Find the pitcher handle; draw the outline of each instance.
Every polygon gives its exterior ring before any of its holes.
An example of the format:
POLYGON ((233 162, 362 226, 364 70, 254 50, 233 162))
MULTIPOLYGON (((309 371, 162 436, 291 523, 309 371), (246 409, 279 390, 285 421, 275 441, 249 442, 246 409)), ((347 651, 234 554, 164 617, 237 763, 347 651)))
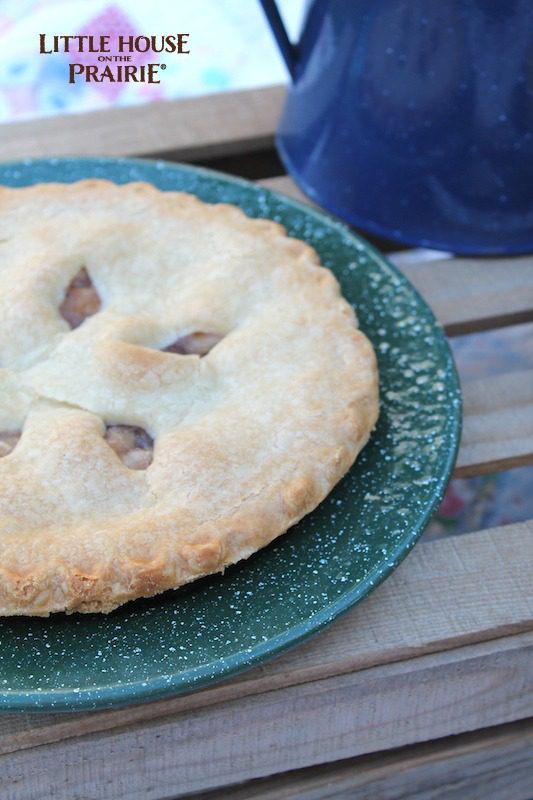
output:
POLYGON ((275 0, 260 0, 264 12, 273 34, 277 42, 279 49, 288 69, 292 80, 294 81, 296 68, 296 47, 291 43, 281 17, 277 6, 275 0))

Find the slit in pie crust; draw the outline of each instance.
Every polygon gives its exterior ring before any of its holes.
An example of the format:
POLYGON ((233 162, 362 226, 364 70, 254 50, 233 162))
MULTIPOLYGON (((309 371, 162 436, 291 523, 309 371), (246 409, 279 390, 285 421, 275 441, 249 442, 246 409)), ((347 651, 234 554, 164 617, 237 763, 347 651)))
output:
POLYGON ((93 315, 100 309, 101 303, 97 292, 84 266, 76 274, 69 284, 59 310, 64 319, 66 320, 72 329, 79 327, 86 318, 93 315))
POLYGON ((0 432, 0 458, 4 457, 10 454, 15 448, 17 443, 20 438, 20 433, 16 432, 0 432))
POLYGON ((164 352, 170 352, 183 355, 198 355, 202 357, 208 354, 214 346, 222 340, 223 336, 212 332, 204 332, 198 331, 180 337, 171 344, 164 348, 164 352))
POLYGON ((4 241, 0 277, 0 574, 0 614, 47 615, 54 611, 108 612, 129 600, 174 588, 246 558, 292 526, 319 503, 346 472, 369 437, 378 413, 376 357, 331 272, 320 265, 315 251, 270 220, 251 219, 234 206, 205 204, 188 194, 160 191, 142 182, 119 186, 103 180, 87 180, 72 184, 47 184, 18 189, 0 188, 0 239, 4 241))
POLYGON ((137 426, 119 425, 111 425, 106 427, 105 439, 124 465, 131 469, 146 469, 152 463, 153 457, 153 440, 147 432, 137 426))

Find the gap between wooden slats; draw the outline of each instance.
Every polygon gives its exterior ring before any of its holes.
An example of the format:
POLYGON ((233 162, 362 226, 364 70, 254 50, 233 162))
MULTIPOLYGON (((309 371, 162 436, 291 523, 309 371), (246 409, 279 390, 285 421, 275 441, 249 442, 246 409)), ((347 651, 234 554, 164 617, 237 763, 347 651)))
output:
POLYGON ((533 370, 517 371, 463 383, 464 418, 462 439, 455 471, 455 476, 464 477, 492 472, 533 463, 533 370))
POLYGON ((523 719, 533 710, 530 664, 533 653, 533 632, 423 656, 414 660, 392 663, 251 696, 243 696, 209 707, 89 736, 75 735, 63 741, 0 756, 0 771, 3 782, 3 800, 19 800, 48 796, 52 785, 56 800, 71 800, 73 787, 79 800, 106 800, 110 795, 119 800, 158 800, 225 786, 273 774, 404 746, 523 719))
POLYGON ((533 720, 518 722, 386 752, 304 769, 223 789, 188 796, 188 800, 272 800, 366 800, 370 797, 400 800, 417 796, 415 800, 479 800, 484 797, 493 800, 530 800, 533 781, 533 720))
POLYGON ((403 564, 366 600, 339 618, 334 624, 292 652, 245 673, 238 678, 196 693, 135 707, 83 714, 4 714, 0 715, 0 754, 11 752, 98 731, 102 731, 211 707, 216 704, 367 669, 377 666, 424 656, 533 630, 533 597, 531 591, 533 521, 526 523, 420 544, 403 564))

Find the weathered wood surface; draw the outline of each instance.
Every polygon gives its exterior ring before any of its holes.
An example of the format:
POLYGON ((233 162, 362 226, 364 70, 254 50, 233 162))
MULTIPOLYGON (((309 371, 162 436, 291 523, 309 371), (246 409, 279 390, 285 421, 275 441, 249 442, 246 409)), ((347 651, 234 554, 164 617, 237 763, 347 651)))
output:
POLYGON ((423 296, 430 296, 433 309, 449 335, 453 336, 533 321, 533 256, 491 259, 475 258, 448 258, 438 261, 405 265, 402 270, 423 296))
POLYGON ((218 702, 285 687, 334 675, 533 630, 533 592, 530 578, 533 573, 533 521, 461 536, 420 543, 395 573, 364 602, 343 615, 331 626, 294 651, 232 680, 193 694, 136 707, 78 715, 0 714, 0 754, 54 739, 150 719, 165 714, 205 707, 218 702))
POLYGON ((462 439, 455 474, 463 477, 492 472, 533 463, 533 369, 508 373, 463 383, 464 419, 462 439))
POLYGON ((186 161, 253 152, 273 146, 273 139, 283 100, 284 87, 275 86, 251 91, 231 92, 174 101, 155 102, 141 107, 123 107, 76 114, 49 117, 0 125, 0 160, 7 161, 33 157, 90 155, 126 156, 156 156, 186 161))
POLYGON ((533 633, 526 633, 326 678, 238 698, 215 705, 153 720, 150 724, 133 724, 95 735, 78 736, 0 757, 0 770, 4 783, 3 800, 49 796, 50 786, 58 800, 71 800, 74 785, 78 798, 126 800, 156 800, 227 785, 276 773, 406 745, 522 719, 533 710, 530 664, 533 656, 533 633))
POLYGON ((492 800, 530 800, 533 783, 533 722, 529 720, 478 732, 460 735, 371 756, 362 757, 309 768, 228 788, 189 796, 188 800, 477 800, 485 798, 492 800))

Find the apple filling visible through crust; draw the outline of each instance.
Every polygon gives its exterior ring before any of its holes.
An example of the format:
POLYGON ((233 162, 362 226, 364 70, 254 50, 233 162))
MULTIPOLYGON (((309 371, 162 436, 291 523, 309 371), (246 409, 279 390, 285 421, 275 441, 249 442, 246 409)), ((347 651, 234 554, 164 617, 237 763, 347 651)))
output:
POLYGON ((91 316, 97 312, 101 306, 101 301, 97 292, 85 267, 82 267, 74 277, 67 288, 64 298, 59 308, 60 314, 68 323, 72 329, 79 327, 87 317, 91 316))
MULTIPOLYGON (((68 323, 72 329, 79 327, 87 317, 92 316, 100 310, 101 306, 100 298, 85 267, 82 267, 71 281, 66 290, 64 298, 59 308, 60 314, 68 323)), ((162 351, 183 355, 193 355, 205 356, 224 336, 218 333, 198 331, 182 336, 162 351)))
MULTIPOLYGON (((151 463, 153 459, 153 439, 146 431, 138 427, 126 425, 112 425, 107 427, 104 438, 120 459, 124 465, 131 469, 138 470, 146 469, 151 463)), ((14 450, 20 438, 21 433, 5 432, 0 432, 0 458, 7 456, 14 450)))
MULTIPOLYGON (((153 440, 147 432, 141 428, 127 425, 111 425, 106 428, 105 438, 110 447, 114 450, 124 465, 131 469, 140 470, 146 469, 153 461, 153 440)), ((194 355, 204 356, 223 338, 221 334, 200 332, 195 332, 179 338, 172 344, 165 348, 163 352, 175 353, 181 355, 194 355)))
MULTIPOLYGON (((153 462, 153 440, 147 432, 141 428, 127 425, 111 425, 106 428, 105 439, 126 467, 136 470, 144 470, 153 462)), ((82 267, 71 281, 59 309, 60 313, 72 329, 79 327, 87 317, 91 316, 100 310, 101 300, 85 267, 82 267)), ((223 337, 219 334, 208 332, 194 332, 179 338, 165 349, 164 352, 180 354, 205 356, 223 337)), ((7 455, 13 450, 21 434, 0 433, 0 457, 7 455)))
POLYGON ((20 437, 20 432, 0 432, 0 458, 9 455, 15 447, 20 437))
MULTIPOLYGON (((153 462, 153 440, 147 432, 141 428, 127 425, 108 425, 104 438, 126 467, 136 470, 144 470, 153 462)), ((82 267, 71 281, 66 290, 64 298, 59 308, 60 314, 68 323, 72 329, 79 327, 86 318, 98 312, 101 307, 101 300, 85 267, 82 267)), ((162 351, 182 355, 197 355, 203 358, 223 337, 220 333, 198 331, 182 336, 162 351)), ((6 456, 13 450, 20 437, 20 433, 0 433, 0 457, 6 456)))
POLYGON ((131 469, 140 470, 146 469, 152 463, 153 457, 153 438, 143 429, 138 427, 126 425, 111 425, 107 427, 104 438, 120 459, 125 466, 131 469))
POLYGON ((182 355, 190 355, 195 354, 201 357, 206 355, 216 344, 222 340, 223 335, 212 332, 193 332, 193 333, 180 337, 173 343, 164 349, 163 352, 175 353, 182 355))
POLYGON ((95 178, 75 183, 0 188, 0 228, 17 239, 0 258, 0 343, 0 616, 44 616, 57 612, 107 613, 129 600, 151 596, 224 570, 267 545, 315 508, 347 471, 368 439, 378 416, 378 386, 375 356, 333 274, 320 266, 318 254, 270 219, 250 219, 241 209, 226 203, 205 203, 188 193, 162 192, 146 183, 117 184, 95 178), (19 324, 32 309, 27 330, 19 324))

